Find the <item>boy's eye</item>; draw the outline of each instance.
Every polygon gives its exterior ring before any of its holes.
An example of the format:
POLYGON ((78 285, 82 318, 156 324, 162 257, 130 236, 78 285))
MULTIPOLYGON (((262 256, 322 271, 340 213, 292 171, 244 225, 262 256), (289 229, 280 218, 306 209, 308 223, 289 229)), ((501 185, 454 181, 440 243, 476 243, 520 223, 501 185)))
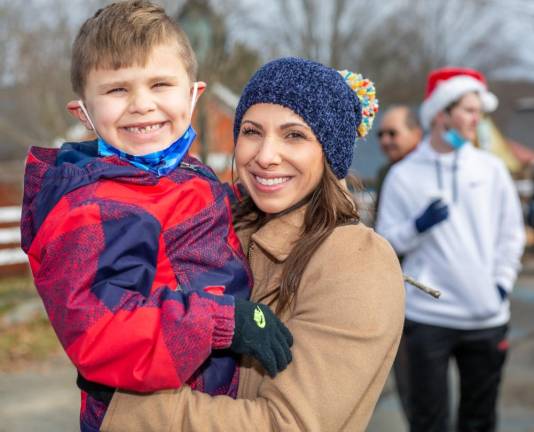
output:
POLYGON ((158 82, 154 84, 154 87, 166 87, 171 86, 171 84, 167 82, 158 82))
POLYGON ((108 94, 124 92, 126 91, 126 89, 121 87, 116 87, 118 88, 113 88, 107 91, 106 94, 108 94))

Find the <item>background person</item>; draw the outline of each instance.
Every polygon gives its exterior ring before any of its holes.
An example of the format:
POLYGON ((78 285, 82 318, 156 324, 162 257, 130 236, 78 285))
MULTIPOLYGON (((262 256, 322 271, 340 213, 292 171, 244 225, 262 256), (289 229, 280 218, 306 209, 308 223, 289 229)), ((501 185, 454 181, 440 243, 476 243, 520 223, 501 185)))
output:
POLYGON ((450 357, 456 360, 460 377, 460 404, 457 418, 459 431, 495 431, 497 395, 508 346, 506 338, 510 313, 509 295, 518 272, 525 239, 521 210, 517 194, 509 174, 501 161, 487 152, 477 149, 472 145, 482 113, 494 110, 497 104, 496 97, 488 91, 483 74, 472 69, 445 68, 433 71, 428 78, 426 97, 421 107, 422 126, 430 132, 412 153, 394 166, 386 177, 378 213, 377 230, 389 240, 398 254, 403 254, 403 271, 423 283, 442 291, 442 295, 438 301, 407 284, 406 319, 404 333, 410 368, 410 428, 412 432, 447 431, 449 421, 448 368, 450 357))
POLYGON ((380 147, 382 151, 388 160, 386 164, 380 168, 377 175, 376 190, 376 208, 378 210, 381 191, 384 180, 391 166, 402 159, 417 147, 417 145, 421 140, 423 133, 417 116, 410 107, 403 105, 393 105, 382 116, 377 134, 380 147))

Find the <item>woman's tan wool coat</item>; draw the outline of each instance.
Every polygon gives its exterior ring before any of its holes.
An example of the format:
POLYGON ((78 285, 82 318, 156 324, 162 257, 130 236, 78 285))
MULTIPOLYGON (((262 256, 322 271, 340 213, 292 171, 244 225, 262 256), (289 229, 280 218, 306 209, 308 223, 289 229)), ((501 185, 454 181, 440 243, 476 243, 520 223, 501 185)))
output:
MULTIPOLYGON (((294 336, 293 362, 272 380, 253 359, 245 358, 240 369, 239 395, 237 401, 225 396, 211 397, 186 387, 145 396, 119 392, 115 394, 103 424, 102 432, 192 431, 199 432, 261 431, 352 432, 365 431, 394 359, 403 327, 404 311, 404 289, 401 270, 396 256, 389 244, 372 230, 360 224, 337 227, 314 254, 303 275, 294 306, 281 317, 294 336)), ((301 208, 271 221, 255 233, 242 233, 243 247, 248 251, 255 284, 251 300, 257 300, 279 286, 283 265, 300 233, 305 209, 301 208)))

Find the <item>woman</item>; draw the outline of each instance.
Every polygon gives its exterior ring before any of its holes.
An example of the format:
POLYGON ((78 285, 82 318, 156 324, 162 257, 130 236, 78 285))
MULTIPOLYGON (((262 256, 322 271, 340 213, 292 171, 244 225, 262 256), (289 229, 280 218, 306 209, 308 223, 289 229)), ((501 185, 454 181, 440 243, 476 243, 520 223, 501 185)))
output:
POLYGON ((404 292, 401 272, 396 256, 387 242, 359 222, 357 207, 340 180, 346 177, 351 161, 355 139, 365 134, 374 115, 374 90, 369 82, 349 73, 341 74, 320 64, 298 58, 284 58, 269 63, 258 70, 246 87, 237 108, 234 128, 236 165, 239 179, 249 193, 236 215, 236 223, 254 275, 253 300, 270 304, 294 335, 293 362, 273 379, 252 358, 242 358, 238 400, 223 396, 212 397, 186 388, 149 395, 134 395, 118 392, 114 397, 103 426, 102 431, 351 431, 365 430, 394 358, 403 326, 404 292))

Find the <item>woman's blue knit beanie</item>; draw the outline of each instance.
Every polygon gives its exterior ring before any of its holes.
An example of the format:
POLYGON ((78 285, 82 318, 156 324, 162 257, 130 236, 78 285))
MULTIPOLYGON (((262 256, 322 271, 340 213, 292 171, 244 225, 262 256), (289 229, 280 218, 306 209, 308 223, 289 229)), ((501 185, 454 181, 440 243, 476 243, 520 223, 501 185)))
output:
POLYGON ((242 94, 235 113, 234 132, 234 142, 237 142, 243 116, 251 106, 260 103, 269 103, 281 105, 290 109, 300 116, 311 128, 322 146, 327 160, 335 175, 340 179, 345 177, 352 162, 355 141, 358 136, 357 129, 362 121, 362 106, 356 93, 352 90, 338 71, 313 61, 292 57, 286 57, 269 62, 260 68, 249 81, 242 94))

